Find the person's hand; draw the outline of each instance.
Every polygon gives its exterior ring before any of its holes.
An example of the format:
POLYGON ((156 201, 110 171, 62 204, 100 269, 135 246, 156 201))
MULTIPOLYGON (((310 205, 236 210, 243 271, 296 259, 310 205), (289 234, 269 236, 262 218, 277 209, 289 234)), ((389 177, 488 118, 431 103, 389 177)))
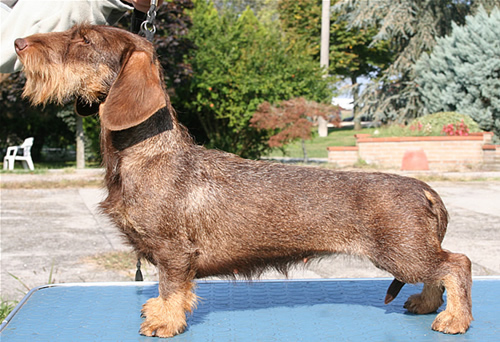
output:
MULTIPOLYGON (((149 9, 151 4, 151 0, 123 0, 133 5, 135 9, 142 12, 147 13, 149 9)), ((160 6, 163 2, 165 0, 157 0, 157 6, 160 6)))

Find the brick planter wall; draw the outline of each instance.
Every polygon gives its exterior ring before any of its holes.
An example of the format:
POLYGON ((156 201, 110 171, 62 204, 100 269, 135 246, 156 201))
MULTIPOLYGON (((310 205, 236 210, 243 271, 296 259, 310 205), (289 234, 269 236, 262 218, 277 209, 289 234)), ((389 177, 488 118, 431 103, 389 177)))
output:
POLYGON ((328 163, 336 163, 339 167, 351 166, 357 163, 359 158, 358 153, 358 146, 349 146, 345 147, 328 147, 328 163))
POLYGON ((483 159, 485 169, 493 170, 496 171, 500 171, 500 145, 496 145, 486 144, 482 146, 483 150, 483 155, 484 161, 483 159))
POLYGON ((365 135, 356 135, 356 147, 328 147, 328 161, 342 167, 351 166, 359 160, 363 160, 367 163, 390 168, 401 168, 403 157, 408 151, 423 150, 427 158, 429 170, 454 170, 471 166, 496 165, 496 161, 500 162, 500 148, 491 144, 492 133, 475 133, 468 136, 445 136, 401 137, 376 138, 365 135))

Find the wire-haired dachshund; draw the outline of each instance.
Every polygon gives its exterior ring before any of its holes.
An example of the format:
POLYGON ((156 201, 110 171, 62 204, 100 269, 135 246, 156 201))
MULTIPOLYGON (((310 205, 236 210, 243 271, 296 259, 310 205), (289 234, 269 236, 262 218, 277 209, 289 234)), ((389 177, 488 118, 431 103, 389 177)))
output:
POLYGON ((121 29, 83 24, 64 32, 35 35, 14 41, 27 78, 24 94, 35 104, 51 102, 63 103, 76 97, 76 110, 81 115, 98 114, 100 118, 103 161, 106 172, 105 178, 108 194, 101 207, 123 233, 138 255, 157 266, 159 273, 159 297, 148 300, 141 311, 145 318, 140 333, 149 336, 171 337, 182 332, 186 326, 186 314, 195 308, 197 298, 193 291, 193 279, 210 276, 257 276, 270 267, 286 273, 290 265, 326 255, 344 253, 366 257, 379 268, 391 273, 395 278, 386 295, 386 304, 394 298, 405 283, 424 283, 423 292, 410 296, 404 307, 412 313, 424 314, 436 311, 443 303, 443 291, 447 290, 447 307, 433 320, 432 329, 451 334, 466 332, 471 322, 471 261, 464 255, 441 249, 448 221, 448 214, 438 194, 423 182, 410 178, 382 173, 344 172, 242 159, 235 155, 195 145, 184 127, 179 123, 164 87, 162 72, 152 45, 145 39, 121 29))

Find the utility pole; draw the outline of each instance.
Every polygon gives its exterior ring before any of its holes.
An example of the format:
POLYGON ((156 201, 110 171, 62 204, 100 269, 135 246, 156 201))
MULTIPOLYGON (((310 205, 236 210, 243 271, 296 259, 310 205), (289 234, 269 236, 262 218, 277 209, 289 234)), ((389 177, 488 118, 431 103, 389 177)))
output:
POLYGON ((329 60, 329 51, 330 29, 330 0, 322 0, 322 10, 321 33, 321 40, 320 61, 320 65, 325 68, 326 74, 328 74, 329 60))
POLYGON ((83 121, 82 117, 76 115, 76 168, 79 169, 84 169, 85 167, 85 149, 84 138, 83 121))
MULTIPOLYGON (((320 66, 324 68, 324 77, 328 77, 329 57, 329 51, 330 29, 330 0, 322 0, 322 9, 321 32, 321 38, 320 61, 320 66)), ((328 131, 327 122, 321 115, 318 119, 318 132, 320 137, 325 137, 328 135, 328 131)))

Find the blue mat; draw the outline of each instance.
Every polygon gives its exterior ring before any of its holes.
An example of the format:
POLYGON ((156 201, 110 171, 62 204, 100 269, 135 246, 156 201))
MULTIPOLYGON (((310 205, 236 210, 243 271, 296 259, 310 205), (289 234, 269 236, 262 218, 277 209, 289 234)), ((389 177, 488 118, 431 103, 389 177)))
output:
MULTIPOLYGON (((196 290, 197 295, 202 298, 197 310, 188 318, 187 331, 169 340, 173 341, 396 341, 500 341, 500 278, 475 278, 473 285, 473 314, 475 319, 465 335, 447 335, 432 331, 430 326, 437 314, 415 315, 407 313, 403 306, 408 296, 421 291, 421 286, 406 285, 396 299, 387 306, 382 303, 391 280, 385 279, 348 280, 260 281, 250 282, 200 281, 196 290)), ((0 335, 1 342, 14 341, 142 341, 158 339, 141 336, 138 332, 142 319, 140 315, 141 306, 149 299, 158 295, 157 283, 135 283, 92 283, 52 285, 32 290, 2 325, 0 335)))

